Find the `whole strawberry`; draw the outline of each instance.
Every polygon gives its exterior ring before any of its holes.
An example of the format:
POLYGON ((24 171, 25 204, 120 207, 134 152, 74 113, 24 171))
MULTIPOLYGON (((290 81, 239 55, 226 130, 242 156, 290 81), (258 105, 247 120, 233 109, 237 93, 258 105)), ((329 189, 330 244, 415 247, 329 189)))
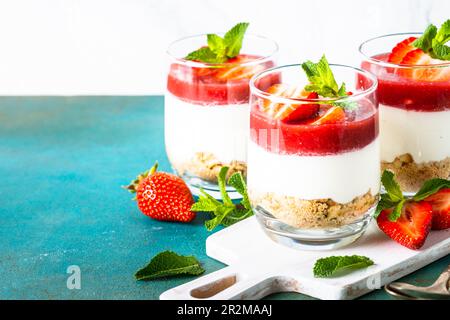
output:
POLYGON ((126 187, 131 193, 136 193, 136 198, 138 206, 142 213, 156 220, 167 221, 190 222, 195 218, 195 213, 190 209, 194 201, 192 194, 185 182, 179 177, 173 174, 162 172, 157 172, 158 162, 151 169, 139 175, 130 185, 126 187))

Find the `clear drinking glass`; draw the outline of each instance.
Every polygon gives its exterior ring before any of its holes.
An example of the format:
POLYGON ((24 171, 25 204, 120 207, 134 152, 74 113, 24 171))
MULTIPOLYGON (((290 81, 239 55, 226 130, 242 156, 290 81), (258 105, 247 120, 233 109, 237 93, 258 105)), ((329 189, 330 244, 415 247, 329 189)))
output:
POLYGON ((378 104, 376 96, 377 79, 366 71, 342 65, 330 65, 338 83, 345 82, 347 90, 353 94, 346 98, 336 99, 325 98, 311 99, 305 98, 299 99, 285 98, 269 93, 268 79, 278 79, 283 86, 294 86, 301 89, 309 82, 300 65, 288 65, 267 70, 255 76, 250 82, 251 94, 250 103, 251 107, 250 118, 251 131, 248 147, 248 173, 247 180, 250 199, 258 220, 267 234, 277 242, 301 249, 331 249, 351 243, 365 231, 379 198, 380 180, 378 124, 378 104), (276 120, 269 110, 279 110, 287 106, 306 111, 316 108, 313 115, 298 121, 276 120), (331 114, 331 109, 344 102, 345 109, 340 108, 344 114, 339 121, 325 120, 325 114, 331 114))
MULTIPOLYGON (((173 168, 189 185, 195 195, 202 188, 215 197, 221 198, 217 182, 217 175, 223 166, 229 166, 228 175, 238 171, 246 177, 247 165, 247 145, 249 121, 249 80, 256 73, 274 66, 278 46, 275 42, 261 36, 245 35, 240 55, 224 63, 215 64, 190 61, 183 59, 187 54, 198 49, 206 44, 206 34, 183 38, 171 44, 168 50, 170 62, 165 99, 165 142, 167 154, 173 168)), ((239 194, 227 186, 231 198, 240 198, 239 194)))
POLYGON ((359 49, 362 56, 362 68, 376 75, 378 79, 378 95, 380 108, 381 167, 393 172, 403 191, 407 194, 415 193, 426 180, 433 178, 450 179, 450 83, 448 75, 450 71, 450 61, 444 61, 431 65, 404 65, 387 62, 389 54, 396 44, 410 37, 421 37, 419 33, 403 33, 383 36, 368 40, 361 44, 359 49))

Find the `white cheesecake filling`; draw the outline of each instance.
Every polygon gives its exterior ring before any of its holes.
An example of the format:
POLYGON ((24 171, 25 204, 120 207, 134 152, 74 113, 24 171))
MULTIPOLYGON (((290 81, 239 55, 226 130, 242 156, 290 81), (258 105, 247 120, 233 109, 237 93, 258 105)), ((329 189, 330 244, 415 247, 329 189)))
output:
POLYGON ((249 104, 219 105, 201 105, 193 104, 183 101, 167 92, 165 96, 165 139, 166 151, 171 162, 178 163, 188 161, 198 152, 212 153, 220 162, 228 163, 234 160, 246 162, 247 148, 247 143, 249 132, 249 104))
POLYGON ((250 191, 260 193, 275 193, 279 195, 291 196, 306 200, 325 199, 330 198, 336 202, 344 204, 350 202, 355 198, 365 194, 370 190, 372 195, 378 194, 380 187, 380 168, 379 137, 362 149, 335 155, 313 156, 287 155, 272 153, 265 150, 250 140, 248 147, 248 163, 247 182, 250 191))
POLYGON ((420 163, 432 161, 440 161, 450 156, 450 111, 427 112, 409 111, 380 104, 380 127, 381 149, 381 160, 388 162, 393 162, 396 157, 408 153, 411 155, 416 163, 420 163))

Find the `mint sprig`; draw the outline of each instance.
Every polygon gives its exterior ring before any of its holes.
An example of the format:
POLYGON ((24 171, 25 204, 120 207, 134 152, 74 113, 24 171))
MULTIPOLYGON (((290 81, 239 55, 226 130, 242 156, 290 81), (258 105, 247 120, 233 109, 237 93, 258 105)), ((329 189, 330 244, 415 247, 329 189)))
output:
POLYGON ((450 19, 442 24, 439 31, 435 25, 431 24, 427 27, 422 36, 415 40, 412 44, 414 47, 419 48, 430 55, 434 59, 446 60, 450 60, 450 47, 445 44, 450 40, 450 19))
POLYGON ((135 275, 136 280, 151 280, 164 277, 170 277, 182 275, 199 275, 205 272, 205 271, 194 256, 183 256, 171 251, 165 251, 158 254, 154 257, 151 260, 146 266, 136 272, 135 275))
POLYGON ((426 181, 419 190, 413 197, 413 200, 418 201, 424 200, 424 199, 433 194, 444 188, 450 188, 450 180, 449 180, 437 178, 426 181))
POLYGON ((365 268, 374 264, 374 263, 370 258, 363 256, 355 255, 350 256, 332 256, 324 258, 318 259, 315 264, 313 270, 314 276, 321 278, 334 276, 343 274, 353 270, 365 268))
MULTIPOLYGON (((305 91, 314 92, 323 97, 334 98, 344 98, 348 96, 346 89, 345 83, 343 83, 339 86, 330 67, 325 55, 323 55, 319 62, 315 63, 309 60, 303 63, 302 64, 302 68, 306 74, 309 82, 304 88, 305 91)), ((352 102, 339 101, 341 102, 332 102, 331 104, 350 110, 356 109, 356 104, 352 102)))
POLYGON ((247 188, 241 173, 237 172, 230 176, 228 180, 228 185, 234 187, 239 194, 243 197, 239 204, 234 204, 230 198, 226 191, 226 178, 229 167, 222 167, 218 176, 218 183, 222 197, 222 202, 217 200, 202 189, 200 191, 201 193, 197 202, 192 205, 191 210, 197 212, 209 212, 214 216, 205 222, 205 226, 209 232, 211 231, 220 225, 229 226, 235 223, 253 215, 253 213, 247 192, 247 188))
MULTIPOLYGON (((386 209, 394 208, 387 218, 394 223, 400 216, 405 202, 410 199, 405 198, 400 187, 396 181, 392 172, 385 170, 382 175, 381 181, 387 193, 382 194, 379 202, 376 208, 374 216, 378 217, 381 212, 386 209)), ((412 197, 412 201, 420 201, 437 192, 443 188, 450 188, 450 180, 436 178, 425 181, 419 191, 412 197)))
POLYGON ((387 193, 382 194, 379 202, 376 208, 374 215, 376 219, 382 211, 386 209, 395 208, 389 215, 388 218, 390 221, 395 222, 401 215, 402 208, 406 200, 404 197, 400 187, 396 181, 392 172, 385 169, 382 175, 381 181, 387 193))
POLYGON ((250 23, 238 23, 225 34, 223 38, 216 34, 207 34, 207 46, 203 47, 188 54, 185 58, 187 60, 191 60, 209 63, 225 63, 228 59, 236 57, 240 53, 245 33, 250 23))

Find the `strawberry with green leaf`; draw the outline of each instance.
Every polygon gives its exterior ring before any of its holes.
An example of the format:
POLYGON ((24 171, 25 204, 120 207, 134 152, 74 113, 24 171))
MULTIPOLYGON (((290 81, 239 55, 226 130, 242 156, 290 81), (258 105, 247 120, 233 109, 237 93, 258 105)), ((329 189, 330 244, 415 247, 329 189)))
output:
POLYGON ((389 56, 388 61, 392 63, 410 66, 422 66, 419 68, 404 68, 398 69, 398 73, 404 77, 410 78, 415 80, 430 81, 450 81, 450 68, 444 68, 432 67, 433 65, 442 64, 450 60, 450 47, 446 44, 450 39, 450 19, 443 23, 439 29, 435 25, 430 24, 419 38, 413 37, 409 37, 396 45, 389 56), (423 66, 431 66, 428 68, 423 66))
POLYGON ((432 179, 425 182, 421 189, 411 198, 406 198, 403 194, 398 184, 395 180, 392 172, 385 170, 382 175, 382 183, 386 191, 381 197, 376 209, 375 214, 379 228, 391 238, 402 245, 412 249, 418 249, 422 247, 431 229, 444 229, 450 227, 449 223, 450 219, 450 180, 440 179, 432 179))
POLYGON ((157 220, 166 221, 189 222, 195 218, 195 212, 191 211, 191 206, 194 202, 192 194, 185 182, 179 177, 173 174, 162 172, 157 172, 158 162, 149 170, 141 174, 127 186, 125 188, 130 192, 136 194, 135 200, 136 200, 139 208, 143 214, 157 220))

